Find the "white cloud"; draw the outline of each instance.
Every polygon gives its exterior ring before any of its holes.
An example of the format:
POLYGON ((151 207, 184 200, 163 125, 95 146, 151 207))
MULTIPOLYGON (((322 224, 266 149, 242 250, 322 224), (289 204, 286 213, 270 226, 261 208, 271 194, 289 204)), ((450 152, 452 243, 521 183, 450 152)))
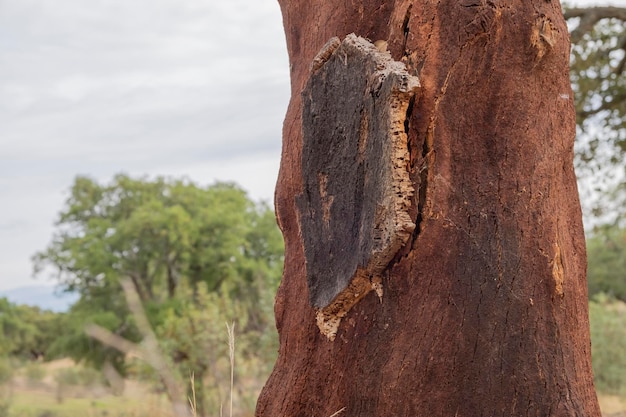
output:
POLYGON ((187 176, 203 185, 218 180, 235 181, 247 189, 253 198, 271 201, 278 168, 281 127, 289 94, 288 66, 279 7, 275 0, 231 0, 222 2, 201 0, 99 0, 1 0, 0 5, 0 197, 3 202, 0 241, 0 289, 24 285, 30 278, 30 256, 50 242, 52 225, 75 175, 82 174, 107 182, 114 174, 187 176))

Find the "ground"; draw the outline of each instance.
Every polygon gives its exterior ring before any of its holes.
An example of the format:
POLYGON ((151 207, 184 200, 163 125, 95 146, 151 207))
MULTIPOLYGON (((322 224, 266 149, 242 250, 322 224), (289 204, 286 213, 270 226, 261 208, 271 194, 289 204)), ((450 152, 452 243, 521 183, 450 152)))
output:
MULTIPOLYGON (((99 383, 95 383, 88 386, 67 386, 59 393, 59 372, 79 369, 70 359, 63 359, 55 361, 26 366, 18 370, 13 380, 9 417, 169 417, 169 405, 163 395, 151 391, 147 384, 132 380, 126 380, 123 396, 113 396, 106 387, 99 383)), ((626 417, 626 397, 599 395, 600 403, 604 417, 626 417)), ((241 417, 251 416, 253 414, 240 411, 237 415, 241 417)))

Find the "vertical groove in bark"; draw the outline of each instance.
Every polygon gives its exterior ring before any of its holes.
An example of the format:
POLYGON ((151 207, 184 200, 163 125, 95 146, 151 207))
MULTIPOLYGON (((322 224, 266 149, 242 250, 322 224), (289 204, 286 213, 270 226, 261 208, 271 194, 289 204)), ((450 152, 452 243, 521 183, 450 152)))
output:
POLYGON ((286 245, 285 270, 275 307, 280 339, 279 359, 258 401, 257 416, 328 416, 345 407, 345 416, 600 416, 592 381, 586 293, 584 239, 572 160, 575 119, 568 74, 569 48, 567 30, 557 1, 534 0, 492 1, 475 0, 335 2, 280 0, 291 63, 292 97, 285 121, 282 160, 276 194, 276 209, 286 245), (317 329, 314 309, 308 302, 304 248, 296 200, 302 193, 302 92, 315 54, 333 35, 342 39, 351 32, 373 40, 386 40, 392 57, 405 63, 410 73, 419 76, 422 89, 412 105, 406 126, 411 159, 410 176, 418 197, 410 215, 419 223, 412 241, 383 273, 385 293, 382 303, 370 292, 341 320, 334 343, 327 340, 317 329))

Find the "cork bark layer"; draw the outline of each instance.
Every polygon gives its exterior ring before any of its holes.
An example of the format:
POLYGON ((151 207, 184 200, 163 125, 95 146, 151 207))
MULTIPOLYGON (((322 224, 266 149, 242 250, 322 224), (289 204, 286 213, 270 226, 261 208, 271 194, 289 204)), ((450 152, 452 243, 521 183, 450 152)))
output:
POLYGON ((322 333, 333 341, 340 321, 355 304, 373 290, 379 297, 383 296, 382 275, 389 262, 409 239, 416 225, 409 212, 415 193, 409 174, 410 157, 407 138, 407 112, 419 86, 418 78, 408 74, 403 63, 392 60, 390 54, 379 50, 367 40, 350 33, 341 43, 336 37, 326 43, 313 61, 311 74, 302 95, 303 105, 303 135, 302 172, 304 191, 297 198, 304 249, 310 303, 317 309, 317 323, 322 333))
MULTIPOLYGON (((364 1, 280 0, 290 60, 292 96, 284 123, 282 159, 275 199, 276 212, 286 243, 285 269, 274 307, 280 338, 278 361, 258 400, 256 416, 330 416, 343 409, 338 416, 504 416, 600 416, 592 380, 587 304, 585 244, 573 165, 575 118, 568 73, 569 40, 559 1, 536 0, 488 1, 476 0, 368 0, 364 1), (382 273, 383 301, 370 291, 342 317, 333 342, 319 332, 307 277, 306 240, 298 197, 306 191, 304 162, 303 95, 314 58, 330 38, 344 39, 350 33, 372 40, 384 40, 393 60, 405 63, 408 74, 419 77, 421 87, 407 113, 408 174, 415 194, 408 213, 416 228, 382 273)), ((324 176, 316 179, 320 195, 324 176)))

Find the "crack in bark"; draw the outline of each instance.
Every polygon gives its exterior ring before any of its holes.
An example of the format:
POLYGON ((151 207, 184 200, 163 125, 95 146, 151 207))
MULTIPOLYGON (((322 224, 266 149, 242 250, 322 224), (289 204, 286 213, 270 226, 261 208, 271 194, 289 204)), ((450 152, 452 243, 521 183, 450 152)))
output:
POLYGON ((409 53, 406 48, 406 47, 408 40, 408 36, 410 31, 410 27, 409 26, 413 4, 409 4, 409 5, 405 14, 405 15, 402 27, 402 31, 404 39, 403 42, 402 49, 403 53, 402 57, 408 57, 409 53))
POLYGON ((419 171, 419 177, 417 207, 417 214, 415 222, 416 226, 413 236, 413 240, 417 239, 418 235, 421 233, 423 225, 422 223, 425 216, 425 208, 427 200, 427 192, 429 181, 428 182, 429 172, 429 166, 432 153, 432 143, 427 139, 425 139, 422 145, 422 165, 419 171))
MULTIPOLYGON (((425 138, 422 147, 422 159, 419 171, 418 204, 418 211, 416 221, 416 227, 412 237, 411 247, 422 230, 422 223, 425 217, 425 213, 427 201, 427 191, 429 180, 429 169, 434 163, 435 156, 434 147, 434 139, 436 123, 438 119, 438 111, 440 103, 445 98, 450 79, 456 68, 465 49, 474 43, 480 36, 488 33, 495 25, 500 15, 500 11, 497 5, 491 1, 477 0, 469 0, 469 3, 462 6, 471 8, 476 7, 481 7, 480 11, 471 24, 479 24, 480 30, 462 44, 459 49, 459 53, 457 58, 451 65, 446 74, 443 84, 440 89, 440 93, 435 97, 433 109, 427 129, 425 138)), ((410 5, 404 22, 408 25, 408 19, 410 11, 412 5, 410 5)), ((429 33, 428 42, 431 35, 429 33)))

